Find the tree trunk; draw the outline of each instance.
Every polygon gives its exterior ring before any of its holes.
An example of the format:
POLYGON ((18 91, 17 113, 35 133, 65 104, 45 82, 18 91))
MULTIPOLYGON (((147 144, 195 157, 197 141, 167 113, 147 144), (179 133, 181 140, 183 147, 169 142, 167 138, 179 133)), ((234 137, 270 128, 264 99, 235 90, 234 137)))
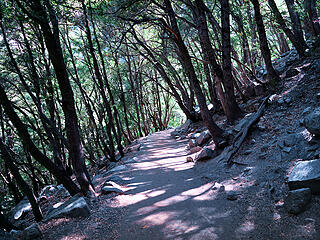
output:
POLYGON ((200 86, 200 83, 196 75, 195 70, 193 66, 191 58, 185 45, 183 41, 176 21, 175 14, 171 5, 170 0, 164 0, 165 10, 169 17, 171 23, 171 27, 164 25, 168 29, 172 29, 173 33, 173 38, 179 50, 184 66, 186 72, 191 85, 194 90, 200 109, 201 115, 204 123, 208 129, 211 135, 216 146, 219 148, 220 142, 223 138, 223 130, 216 125, 212 118, 207 106, 205 97, 200 86))
POLYGON ((285 21, 280 12, 274 0, 268 0, 268 2, 275 16, 277 21, 281 28, 292 43, 296 49, 300 57, 302 57, 304 56, 305 48, 304 44, 297 39, 292 32, 287 26, 285 21))
POLYGON ((41 221, 43 218, 42 212, 38 204, 34 194, 32 190, 31 190, 29 186, 22 177, 19 172, 19 170, 15 164, 13 159, 10 154, 1 137, 0 138, 0 148, 1 154, 3 158, 7 164, 10 171, 14 176, 16 180, 23 192, 27 197, 32 207, 32 210, 34 215, 37 222, 41 221))
POLYGON ((270 49, 269 48, 267 38, 263 21, 262 16, 260 12, 260 4, 258 0, 251 0, 252 3, 254 7, 255 17, 260 43, 260 49, 265 62, 268 74, 269 80, 269 82, 273 85, 274 85, 280 81, 280 78, 278 74, 275 70, 272 65, 270 49))
MULTIPOLYGON (((64 185, 71 195, 74 195, 80 191, 78 187, 71 179, 64 168, 55 164, 46 156, 38 149, 32 141, 27 128, 25 124, 21 121, 14 109, 6 94, 2 84, 0 84, 0 103, 3 107, 6 114, 16 129, 25 147, 35 159, 37 161, 41 164, 48 169, 48 171, 52 173, 58 181, 59 181, 64 185)), ((0 82, 4 80, 0 79, 0 82)))
POLYGON ((308 47, 304 39, 303 34, 301 23, 299 16, 295 9, 294 2, 294 0, 285 0, 289 13, 292 25, 292 28, 295 39, 302 45, 304 50, 308 47))

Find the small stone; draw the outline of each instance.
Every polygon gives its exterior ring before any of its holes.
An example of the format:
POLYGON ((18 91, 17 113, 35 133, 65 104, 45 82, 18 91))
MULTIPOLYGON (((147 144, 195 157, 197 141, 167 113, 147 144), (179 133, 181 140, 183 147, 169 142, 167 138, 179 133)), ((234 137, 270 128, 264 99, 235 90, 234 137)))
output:
POLYGON ((247 155, 248 155, 252 153, 254 151, 252 150, 247 150, 242 154, 247 155))
POLYGON ((303 114, 305 114, 311 111, 311 107, 307 107, 307 109, 306 107, 302 113, 303 114))
POLYGON ((194 147, 190 149, 190 154, 193 154, 198 152, 202 150, 202 147, 198 146, 194 147))
POLYGON ((287 153, 291 153, 290 152, 292 148, 290 147, 284 147, 282 150, 287 153))
POLYGON ((204 130, 196 140, 197 145, 201 146, 202 145, 209 141, 211 138, 211 136, 208 130, 205 131, 204 130))
POLYGON ((304 211, 309 203, 310 203, 312 195, 311 194, 311 190, 308 188, 303 188, 297 190, 289 191, 288 195, 285 200, 284 205, 288 212, 292 214, 298 214, 304 211))
POLYGON ((187 162, 193 162, 193 158, 189 156, 189 157, 186 158, 187 162))
POLYGON ((290 104, 292 101, 290 97, 286 97, 285 99, 284 97, 284 102, 288 104, 290 104))
POLYGON ((231 191, 227 192, 227 199, 233 201, 237 200, 240 194, 239 192, 234 191, 231 191))
POLYGON ((38 224, 35 223, 23 230, 23 239, 26 240, 38 239, 40 238, 42 234, 41 232, 38 224))
POLYGON ((259 155, 259 159, 266 159, 266 153, 263 153, 259 155))
POLYGON ((225 190, 225 185, 224 187, 223 185, 219 187, 219 192, 224 192, 225 190))
POLYGON ((188 143, 189 148, 191 149, 195 147, 196 147, 196 141, 194 139, 190 139, 188 143))
POLYGON ((268 144, 266 144, 262 146, 260 150, 262 151, 260 152, 265 152, 269 149, 270 145, 268 144))
POLYGON ((206 148, 203 148, 195 158, 195 161, 200 161, 207 160, 209 159, 217 156, 217 152, 209 148, 205 147, 206 148))

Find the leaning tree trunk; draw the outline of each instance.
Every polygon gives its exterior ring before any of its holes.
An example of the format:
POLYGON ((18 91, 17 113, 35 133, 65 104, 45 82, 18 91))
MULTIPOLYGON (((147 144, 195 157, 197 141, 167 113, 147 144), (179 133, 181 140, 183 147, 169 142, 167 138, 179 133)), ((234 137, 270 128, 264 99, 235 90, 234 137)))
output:
POLYGON ((305 48, 304 44, 297 39, 292 32, 287 26, 285 21, 276 4, 274 0, 268 0, 268 2, 275 16, 277 21, 281 28, 292 43, 296 49, 300 57, 302 57, 304 56, 305 48))
POLYGON ((38 21, 42 31, 47 49, 49 53, 49 57, 52 63, 58 82, 62 98, 62 107, 65 118, 65 127, 69 145, 69 153, 76 178, 81 188, 83 194, 86 195, 89 189, 90 178, 85 165, 83 149, 80 138, 80 135, 78 127, 78 120, 75 107, 75 102, 72 88, 68 77, 67 68, 64 58, 59 38, 59 31, 58 24, 55 13, 49 2, 46 2, 46 6, 49 11, 49 16, 45 9, 40 0, 33 0, 31 6, 33 11, 37 12, 40 16, 36 18, 38 21), (50 25, 48 19, 50 19, 52 26, 52 29, 50 25))
POLYGON ((204 123, 208 129, 211 135, 216 146, 219 146, 221 141, 223 138, 223 130, 217 126, 212 118, 210 113, 207 107, 206 100, 201 88, 200 83, 196 75, 194 67, 190 56, 187 48, 185 44, 182 39, 177 23, 175 16, 170 0, 164 0, 165 10, 169 17, 171 23, 171 27, 167 26, 164 22, 166 28, 172 30, 174 34, 173 35, 174 41, 178 48, 183 62, 184 63, 184 67, 191 85, 194 90, 200 109, 201 115, 204 123))
POLYGON ((275 70, 272 65, 270 49, 269 48, 267 38, 263 21, 262 16, 260 12, 260 4, 258 0, 251 0, 252 3, 254 7, 255 17, 260 43, 260 49, 266 65, 267 70, 270 83, 273 85, 280 81, 280 78, 278 74, 275 70))
POLYGON ((225 113, 227 117, 228 121, 233 122, 241 116, 241 111, 235 99, 233 82, 234 80, 231 73, 231 57, 230 53, 231 49, 230 40, 230 25, 226 21, 230 22, 229 17, 223 17, 223 23, 222 33, 222 37, 225 41, 223 43, 223 59, 225 60, 223 64, 223 70, 219 65, 216 60, 214 50, 210 41, 209 33, 207 24, 206 19, 205 11, 206 7, 202 0, 196 0, 196 11, 194 11, 194 16, 196 20, 197 24, 201 47, 206 59, 208 59, 213 69, 215 74, 220 81, 223 86, 222 99, 222 105, 225 113))
POLYGON ((301 44, 302 44, 304 49, 308 48, 308 47, 304 39, 303 34, 301 23, 299 16, 295 9, 294 2, 294 0, 285 0, 289 13, 292 25, 292 29, 295 37, 297 41, 301 44))
POLYGON ((27 183, 25 181, 22 177, 17 166, 14 163, 14 161, 6 146, 3 142, 2 138, 0 136, 0 152, 10 171, 13 175, 23 192, 27 197, 32 207, 32 210, 34 215, 37 222, 41 221, 43 218, 42 212, 38 204, 34 194, 27 183))
MULTIPOLYGON (((24 123, 20 119, 17 114, 14 110, 12 104, 7 97, 5 90, 0 83, 0 104, 3 108, 5 113, 12 123, 21 139, 25 148, 27 149, 34 158, 37 161, 45 167, 50 173, 54 175, 56 179, 64 185, 71 195, 74 195, 80 191, 78 187, 72 180, 68 175, 65 169, 60 165, 55 164, 37 148, 31 139, 28 129, 24 123)), ((0 79, 0 82, 4 80, 0 79)))

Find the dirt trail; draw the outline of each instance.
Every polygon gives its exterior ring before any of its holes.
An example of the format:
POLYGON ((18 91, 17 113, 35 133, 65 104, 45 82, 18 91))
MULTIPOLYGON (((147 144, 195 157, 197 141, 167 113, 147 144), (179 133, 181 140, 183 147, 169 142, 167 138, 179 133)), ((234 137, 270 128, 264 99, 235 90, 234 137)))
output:
POLYGON ((127 194, 118 196, 119 207, 128 207, 119 231, 120 239, 146 239, 150 240, 163 239, 235 239, 239 231, 246 230, 247 226, 237 225, 241 224, 241 220, 237 218, 238 212, 237 203, 226 200, 225 196, 221 198, 217 195, 225 194, 217 188, 213 188, 214 182, 206 183, 197 173, 193 167, 193 163, 186 163, 186 140, 178 141, 172 138, 170 135, 171 130, 166 130, 147 137, 140 152, 136 155, 138 163, 128 164, 129 169, 121 173, 122 177, 133 179, 128 186, 133 188, 127 194))

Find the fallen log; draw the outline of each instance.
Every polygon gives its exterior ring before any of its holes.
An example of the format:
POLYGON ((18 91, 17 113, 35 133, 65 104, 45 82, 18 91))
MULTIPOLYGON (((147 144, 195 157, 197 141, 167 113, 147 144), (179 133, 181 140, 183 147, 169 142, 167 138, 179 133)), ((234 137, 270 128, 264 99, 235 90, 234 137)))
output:
POLYGON ((245 139, 252 125, 257 122, 263 113, 264 110, 267 104, 267 102, 269 98, 269 96, 265 98, 264 98, 263 102, 260 105, 256 113, 255 113, 248 117, 247 121, 243 126, 239 133, 236 135, 231 144, 223 150, 221 154, 214 159, 215 160, 219 162, 224 161, 226 161, 228 166, 233 164, 233 163, 231 159, 234 154, 238 151, 241 145, 245 139))

